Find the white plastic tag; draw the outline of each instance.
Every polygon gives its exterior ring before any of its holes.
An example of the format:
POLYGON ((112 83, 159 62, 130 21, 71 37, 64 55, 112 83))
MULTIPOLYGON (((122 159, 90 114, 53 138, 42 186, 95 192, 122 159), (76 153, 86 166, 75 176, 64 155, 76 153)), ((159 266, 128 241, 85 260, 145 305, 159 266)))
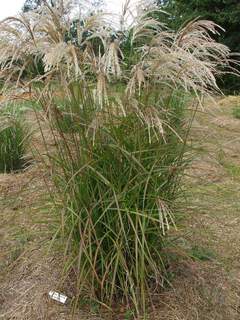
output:
POLYGON ((49 297, 54 300, 63 304, 65 304, 67 300, 67 296, 64 295, 54 291, 50 291, 49 293, 49 297))

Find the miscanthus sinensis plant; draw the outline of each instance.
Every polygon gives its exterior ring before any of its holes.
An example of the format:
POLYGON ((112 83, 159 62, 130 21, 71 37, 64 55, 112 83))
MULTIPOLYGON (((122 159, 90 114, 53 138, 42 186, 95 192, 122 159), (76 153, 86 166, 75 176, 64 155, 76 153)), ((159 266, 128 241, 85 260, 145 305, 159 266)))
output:
POLYGON ((46 3, 39 10, 6 19, 0 23, 0 55, 1 77, 4 81, 3 91, 9 95, 21 86, 26 87, 33 83, 42 83, 41 90, 35 90, 33 97, 39 100, 50 123, 56 144, 56 151, 49 156, 53 166, 53 178, 56 188, 55 195, 58 212, 62 213, 60 231, 66 242, 65 254, 67 258, 64 272, 76 275, 76 303, 83 295, 95 300, 108 307, 112 307, 117 300, 135 308, 136 314, 144 313, 153 292, 157 291, 164 282, 166 267, 166 252, 163 248, 169 229, 175 226, 176 201, 181 194, 182 178, 186 162, 186 144, 190 123, 184 121, 184 112, 187 108, 185 96, 190 93, 200 102, 203 95, 219 92, 215 77, 229 66, 229 49, 211 38, 222 29, 211 21, 197 20, 190 22, 177 32, 173 32, 160 22, 153 18, 156 8, 145 7, 143 2, 135 11, 130 10, 130 1, 126 1, 117 31, 111 22, 117 20, 104 12, 88 14, 83 10, 78 15, 73 1, 57 1, 53 8, 46 3), (30 78, 28 71, 41 58, 45 71, 30 78))

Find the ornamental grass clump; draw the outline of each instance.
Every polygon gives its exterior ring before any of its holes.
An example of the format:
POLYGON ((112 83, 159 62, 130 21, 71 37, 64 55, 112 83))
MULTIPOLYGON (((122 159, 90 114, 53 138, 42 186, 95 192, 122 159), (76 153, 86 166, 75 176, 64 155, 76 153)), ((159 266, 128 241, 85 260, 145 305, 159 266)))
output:
MULTIPOLYGON (((72 255, 68 263, 69 271, 73 268, 78 276, 77 289, 79 296, 89 294, 91 298, 109 306, 113 305, 116 299, 120 299, 121 303, 127 302, 129 306, 133 304, 138 312, 143 311, 152 288, 157 288, 163 284, 166 273, 165 259, 163 251, 166 236, 175 219, 174 210, 176 201, 181 195, 181 180, 187 160, 184 154, 186 133, 182 127, 184 107, 184 102, 175 95, 163 105, 170 109, 163 112, 161 119, 168 124, 163 132, 162 126, 153 128, 151 124, 157 121, 154 109, 149 109, 147 114, 141 117, 149 117, 149 128, 145 125, 144 120, 133 112, 125 115, 117 113, 110 116, 101 112, 93 122, 90 110, 91 103, 89 99, 79 102, 84 107, 79 114, 78 129, 65 134, 60 126, 61 136, 56 136, 56 141, 59 148, 54 160, 54 179, 60 198, 60 203, 59 211, 63 206, 64 210, 62 222, 67 245, 66 251, 72 255), (165 135, 160 139, 160 133, 165 135)), ((126 101, 126 109, 130 107, 126 101)))
POLYGON ((232 114, 234 118, 239 119, 240 119, 240 106, 238 105, 236 106, 232 109, 232 114))
POLYGON ((2 109, 4 110, 0 110, 0 173, 7 173, 17 171, 25 168, 27 164, 27 160, 26 156, 29 145, 29 135, 30 131, 25 121, 18 113, 2 109))
POLYGON ((36 99, 41 103, 45 117, 51 127, 56 147, 48 156, 52 164, 53 180, 55 184, 54 202, 57 212, 61 212, 59 231, 65 242, 66 263, 64 269, 65 274, 74 274, 76 278, 75 305, 85 296, 110 308, 117 302, 133 307, 136 314, 145 313, 152 296, 164 283, 167 265, 165 243, 170 228, 174 227, 177 209, 177 201, 182 194, 182 177, 187 164, 186 143, 192 119, 184 116, 191 101, 201 103, 201 96, 213 93, 220 93, 214 77, 229 65, 229 48, 217 42, 211 37, 222 29, 211 21, 197 20, 190 22, 176 33, 172 31, 151 16, 158 9, 139 5, 137 11, 129 9, 130 1, 126 2, 117 31, 113 28, 108 14, 102 13, 85 14, 86 10, 77 16, 73 1, 57 1, 53 8, 46 3, 37 11, 6 19, 0 25, 0 52, 1 78, 5 79, 4 92, 15 91, 24 73, 24 81, 26 87, 35 82, 42 83, 41 92, 35 91, 36 99), (29 79, 24 72, 37 56, 42 58, 44 66, 44 74, 29 79), (124 55, 128 52, 134 53, 131 57, 124 55), (191 93, 190 101, 185 98, 191 93), (133 12, 134 18, 129 19, 133 12))

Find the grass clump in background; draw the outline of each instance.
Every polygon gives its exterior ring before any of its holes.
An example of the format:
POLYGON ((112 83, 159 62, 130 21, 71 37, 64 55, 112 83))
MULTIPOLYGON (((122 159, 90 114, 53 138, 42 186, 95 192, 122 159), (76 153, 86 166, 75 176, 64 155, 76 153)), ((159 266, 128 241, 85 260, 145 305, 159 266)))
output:
POLYGON ((20 170, 27 166, 26 156, 28 149, 29 145, 29 141, 30 131, 28 126, 22 116, 11 108, 5 108, 0 111, 0 172, 7 173, 20 170))
POLYGON ((232 109, 232 111, 233 117, 237 119, 240 119, 240 105, 236 106, 232 109))

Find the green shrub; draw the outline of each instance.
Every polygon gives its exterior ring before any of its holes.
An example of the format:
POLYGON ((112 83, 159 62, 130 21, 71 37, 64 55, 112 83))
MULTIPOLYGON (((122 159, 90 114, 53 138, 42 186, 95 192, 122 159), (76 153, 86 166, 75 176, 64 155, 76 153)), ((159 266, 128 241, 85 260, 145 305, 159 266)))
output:
POLYGON ((26 160, 26 154, 28 146, 29 140, 29 129, 25 122, 21 116, 15 113, 9 113, 5 111, 1 111, 0 118, 0 172, 10 172, 22 169, 27 165, 26 160))

